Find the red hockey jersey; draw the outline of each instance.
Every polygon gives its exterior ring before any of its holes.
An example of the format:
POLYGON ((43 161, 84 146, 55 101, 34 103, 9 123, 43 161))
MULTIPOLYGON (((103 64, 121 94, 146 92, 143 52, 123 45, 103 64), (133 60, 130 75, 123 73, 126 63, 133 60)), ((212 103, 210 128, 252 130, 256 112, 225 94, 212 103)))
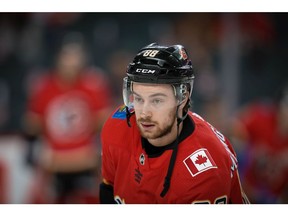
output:
MULTIPOLYGON (((169 204, 176 203, 180 204, 197 203, 243 203, 247 201, 245 195, 242 191, 237 168, 237 159, 231 145, 225 137, 212 126, 195 113, 189 112, 188 119, 194 126, 194 131, 178 144, 178 151, 171 179, 170 187, 167 193, 164 197, 160 196, 169 164, 172 151, 171 149, 167 149, 160 155, 152 157, 147 154, 141 142, 141 137, 136 124, 135 114, 130 119, 132 127, 128 127, 125 116, 125 110, 120 108, 107 120, 102 131, 102 168, 103 182, 112 186, 114 190, 114 200, 118 203, 133 203, 137 204, 146 203, 152 204, 157 203, 163 204, 167 203, 169 204)), ((189 126, 185 120, 183 128, 189 126)))
POLYGON ((46 75, 35 83, 31 90, 29 99, 28 110, 40 116, 43 122, 45 138, 50 146, 56 150, 67 150, 87 145, 91 145, 94 141, 94 126, 95 122, 94 115, 101 110, 110 106, 110 100, 109 102, 110 92, 105 77, 99 73, 94 73, 86 70, 79 78, 75 84, 65 88, 60 85, 60 81, 58 79, 53 73, 46 75))

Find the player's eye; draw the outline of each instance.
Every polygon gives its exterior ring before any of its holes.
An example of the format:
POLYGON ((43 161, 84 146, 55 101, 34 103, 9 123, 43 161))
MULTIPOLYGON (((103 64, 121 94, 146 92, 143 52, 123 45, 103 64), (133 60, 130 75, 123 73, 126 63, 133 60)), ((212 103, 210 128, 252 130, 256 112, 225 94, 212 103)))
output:
POLYGON ((162 103, 164 101, 160 99, 153 99, 152 102, 154 105, 158 105, 162 103))
POLYGON ((134 96, 134 102, 139 103, 143 102, 143 99, 142 98, 138 96, 134 96))

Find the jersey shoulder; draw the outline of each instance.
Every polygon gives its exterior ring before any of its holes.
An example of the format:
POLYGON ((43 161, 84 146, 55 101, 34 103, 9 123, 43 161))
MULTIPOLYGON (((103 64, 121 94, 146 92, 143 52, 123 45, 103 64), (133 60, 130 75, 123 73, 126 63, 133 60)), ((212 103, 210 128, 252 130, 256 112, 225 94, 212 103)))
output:
POLYGON ((106 121, 102 129, 101 135, 104 142, 104 143, 107 142, 113 145, 116 145, 120 147, 122 145, 126 145, 128 144, 130 139, 132 140, 135 135, 136 133, 137 135, 137 128, 136 124, 135 115, 132 115, 130 119, 131 125, 131 127, 128 126, 126 118, 126 109, 125 105, 122 105, 117 108, 109 117, 106 121))
MULTIPOLYGON (((211 160, 211 164, 215 164, 219 167, 220 165, 229 164, 231 163, 230 158, 231 156, 234 157, 236 156, 234 149, 229 140, 219 131, 209 123, 202 118, 202 117, 195 113, 188 113, 193 120, 195 125, 195 129, 193 133, 185 140, 182 147, 182 151, 183 155, 182 156, 184 160, 188 157, 195 156, 195 161, 199 155, 199 159, 206 157, 207 161, 211 160)), ((204 161, 204 159, 201 160, 204 161)))
POLYGON ((112 113, 106 121, 103 127, 102 132, 103 133, 107 132, 113 130, 111 131, 117 130, 117 132, 125 131, 127 129, 126 124, 128 127, 126 119, 126 109, 125 105, 120 105, 122 106, 117 107, 112 113))
POLYGON ((229 139, 216 128, 196 113, 191 113, 192 118, 195 124, 195 138, 196 136, 198 142, 201 142, 203 146, 208 146, 218 153, 219 151, 223 151, 226 152, 227 148, 232 152, 235 154, 232 144, 231 144, 229 139))
POLYGON ((210 203, 214 203, 217 198, 226 196, 227 198, 230 195, 231 169, 233 162, 238 163, 233 153, 229 147, 229 141, 218 131, 210 124, 203 119, 202 117, 195 113, 189 113, 189 116, 193 119, 195 126, 194 132, 187 138, 183 142, 180 146, 177 157, 179 158, 177 168, 179 174, 176 181, 181 183, 178 184, 178 191, 181 191, 187 199, 187 202, 198 202, 205 200, 209 200, 210 203), (213 190, 207 191, 207 188, 214 188, 213 190))
POLYGON ((219 139, 217 139, 217 133, 221 133, 208 122, 199 115, 196 113, 189 113, 191 118, 193 119, 195 125, 195 129, 191 137, 192 138, 196 140, 199 145, 205 147, 208 145, 214 145, 215 141, 217 144, 219 141, 219 139))

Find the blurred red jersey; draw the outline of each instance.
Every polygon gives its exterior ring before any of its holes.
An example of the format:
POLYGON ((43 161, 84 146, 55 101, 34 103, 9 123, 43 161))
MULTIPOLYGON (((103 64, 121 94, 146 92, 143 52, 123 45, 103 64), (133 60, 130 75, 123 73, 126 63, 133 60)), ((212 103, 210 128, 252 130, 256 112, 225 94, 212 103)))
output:
POLYGON ((102 134, 102 168, 103 182, 112 186, 114 190, 114 200, 118 203, 170 203, 186 204, 191 203, 244 203, 246 199, 245 195, 242 191, 237 169, 237 160, 231 145, 225 137, 212 126, 195 113, 189 112, 188 117, 184 120, 182 134, 190 125, 194 126, 194 131, 186 136, 186 138, 179 143, 177 156, 171 179, 170 187, 167 193, 164 197, 160 196, 169 164, 172 151, 171 149, 165 150, 162 154, 155 156, 148 155, 143 147, 140 134, 136 124, 135 114, 130 118, 132 127, 128 127, 125 116, 125 109, 121 108, 111 116, 103 127, 102 134))
POLYGON ((32 87, 31 92, 31 96, 28 107, 30 111, 39 115, 44 126, 44 131, 45 139, 52 149, 57 150, 71 149, 92 143, 95 136, 95 115, 99 111, 106 108, 110 105, 110 91, 108 88, 107 82, 101 74, 93 73, 82 73, 74 84, 70 86, 63 85, 55 75, 47 75, 32 87))
POLYGON ((277 196, 283 192, 284 188, 287 184, 288 178, 288 135, 286 134, 280 133, 277 107, 271 104, 256 103, 250 105, 241 115, 239 119, 245 132, 246 136, 245 140, 248 146, 249 160, 247 163, 247 167, 245 167, 244 180, 256 188, 264 188, 267 192, 277 196))

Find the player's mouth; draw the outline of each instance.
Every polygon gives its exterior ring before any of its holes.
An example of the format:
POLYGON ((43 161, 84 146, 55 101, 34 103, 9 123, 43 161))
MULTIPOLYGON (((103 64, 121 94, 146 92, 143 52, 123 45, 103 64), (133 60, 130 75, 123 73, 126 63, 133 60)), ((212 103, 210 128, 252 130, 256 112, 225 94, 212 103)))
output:
POLYGON ((140 124, 143 129, 150 129, 154 127, 155 125, 155 124, 143 122, 140 123, 140 124))

